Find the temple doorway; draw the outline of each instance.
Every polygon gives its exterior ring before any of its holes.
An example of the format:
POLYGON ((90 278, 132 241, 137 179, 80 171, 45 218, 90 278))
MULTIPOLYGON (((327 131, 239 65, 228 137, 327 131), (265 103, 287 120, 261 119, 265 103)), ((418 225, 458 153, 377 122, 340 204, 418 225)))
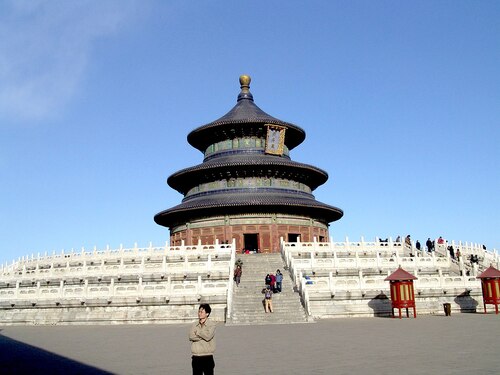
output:
POLYGON ((257 233, 252 233, 250 234, 243 234, 244 238, 244 249, 253 252, 258 252, 259 250, 259 237, 257 233))
POLYGON ((288 234, 288 242, 297 242, 298 239, 300 235, 299 234, 289 233, 288 234))

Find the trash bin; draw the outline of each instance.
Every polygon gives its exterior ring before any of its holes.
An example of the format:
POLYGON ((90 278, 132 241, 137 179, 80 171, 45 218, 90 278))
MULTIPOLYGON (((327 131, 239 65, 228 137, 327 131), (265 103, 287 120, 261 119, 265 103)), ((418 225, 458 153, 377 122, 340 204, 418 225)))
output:
POLYGON ((451 316, 451 304, 449 303, 445 303, 443 304, 445 315, 446 316, 451 316))

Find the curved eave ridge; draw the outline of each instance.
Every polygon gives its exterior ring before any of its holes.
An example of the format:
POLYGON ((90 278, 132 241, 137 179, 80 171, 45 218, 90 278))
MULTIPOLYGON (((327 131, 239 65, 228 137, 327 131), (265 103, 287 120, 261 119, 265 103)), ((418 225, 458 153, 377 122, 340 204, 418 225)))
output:
POLYGON ((179 192, 183 193, 200 181, 199 177, 205 174, 212 179, 230 178, 242 175, 244 169, 251 169, 255 170, 255 166, 265 169, 266 175, 272 178, 273 174, 268 171, 274 171, 278 173, 282 171, 288 174, 300 174, 310 177, 305 181, 298 181, 306 183, 313 190, 325 183, 328 179, 328 173, 322 169, 306 164, 300 163, 287 159, 278 157, 263 155, 258 156, 254 155, 241 155, 224 158, 216 158, 192 167, 186 168, 175 173, 170 176, 167 181, 168 185, 179 192))
POLYGON ((204 216, 211 216, 219 214, 262 212, 274 212, 279 213, 283 212, 298 213, 320 220, 328 222, 339 220, 343 215, 343 211, 336 207, 331 206, 315 200, 301 197, 289 196, 281 194, 260 194, 239 194, 233 197, 223 196, 202 197, 184 202, 167 210, 158 213, 154 218, 155 222, 164 226, 170 226, 174 225, 178 222, 204 216))
POLYGON ((245 126, 249 127, 255 124, 272 124, 286 127, 286 141, 287 147, 291 150, 305 140, 305 131, 297 125, 283 121, 269 115, 263 111, 251 100, 247 99, 243 99, 238 102, 230 111, 219 119, 197 128, 189 133, 187 139, 190 145, 202 151, 204 150, 209 142, 206 135, 211 133, 215 130, 214 128, 231 126, 235 125, 240 126, 245 126))
POLYGON ((278 194, 282 195, 284 194, 296 197, 302 197, 306 199, 310 199, 314 200, 314 195, 310 193, 306 192, 289 189, 274 187, 275 188, 269 187, 261 187, 257 188, 229 188, 207 191, 200 192, 191 194, 183 199, 182 202, 186 202, 190 200, 203 198, 207 197, 214 197, 219 194, 223 194, 227 197, 232 196, 239 195, 239 194, 243 195, 251 193, 266 194, 278 194))

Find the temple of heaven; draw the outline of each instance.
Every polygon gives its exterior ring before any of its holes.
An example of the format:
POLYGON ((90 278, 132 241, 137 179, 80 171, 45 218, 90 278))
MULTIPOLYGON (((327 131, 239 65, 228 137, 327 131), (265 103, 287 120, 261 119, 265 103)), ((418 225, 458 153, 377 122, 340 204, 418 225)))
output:
POLYGON ((319 168, 290 160, 290 151, 302 143, 305 138, 305 131, 298 126, 270 116, 257 106, 250 91, 250 77, 243 74, 240 78, 241 91, 238 96, 236 105, 225 115, 214 121, 193 130, 186 136, 189 144, 205 154, 202 163, 176 172, 167 179, 168 185, 184 196, 180 204, 156 214, 154 219, 157 224, 170 228, 170 246, 182 245, 210 244, 236 241, 236 248, 262 252, 279 252, 280 239, 294 243, 299 237, 302 242, 312 242, 315 237, 318 242, 329 241, 328 228, 330 223, 338 220, 344 215, 341 209, 317 201, 312 192, 327 181, 329 175, 319 168))

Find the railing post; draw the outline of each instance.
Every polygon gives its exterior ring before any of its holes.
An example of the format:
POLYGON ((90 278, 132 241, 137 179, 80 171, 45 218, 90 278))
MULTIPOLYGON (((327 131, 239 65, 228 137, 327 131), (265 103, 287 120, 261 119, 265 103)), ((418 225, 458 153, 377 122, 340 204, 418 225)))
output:
POLYGON ((306 284, 306 280, 301 277, 300 282, 300 294, 304 303, 304 305, 306 312, 308 316, 311 316, 311 313, 309 303, 309 297, 307 291, 306 284))
POLYGON ((358 273, 359 281, 359 287, 360 291, 363 295, 364 292, 364 288, 365 286, 364 284, 364 280, 363 273, 361 269, 360 268, 358 273))
POLYGON ((444 287, 444 283, 443 274, 441 268, 438 269, 439 281, 439 285, 442 290, 444 287))
POLYGON ((20 286, 20 281, 18 280, 16 281, 15 292, 15 299, 18 299, 19 298, 20 290, 19 292, 20 286))
POLYGON ((114 277, 112 277, 110 281, 110 290, 109 295, 110 297, 114 297, 115 293, 114 277))
POLYGON ((60 280, 59 294, 59 298, 63 298, 64 296, 64 280, 60 280))
POLYGON ((83 293, 85 298, 89 297, 88 296, 88 279, 85 279, 84 282, 84 293, 83 293))
POLYGON ((142 293, 144 289, 142 285, 142 276, 139 276, 139 285, 137 287, 137 294, 140 296, 138 297, 142 297, 142 293))
POLYGON ((226 320, 230 319, 232 315, 233 290, 234 286, 233 280, 234 268, 236 252, 236 241, 233 237, 232 244, 230 262, 229 268, 227 298, 226 304, 227 308, 226 315, 226 320))
POLYGON ((335 294, 335 291, 333 279, 333 273, 331 270, 329 273, 329 277, 328 284, 331 295, 332 296, 336 295, 335 294))

